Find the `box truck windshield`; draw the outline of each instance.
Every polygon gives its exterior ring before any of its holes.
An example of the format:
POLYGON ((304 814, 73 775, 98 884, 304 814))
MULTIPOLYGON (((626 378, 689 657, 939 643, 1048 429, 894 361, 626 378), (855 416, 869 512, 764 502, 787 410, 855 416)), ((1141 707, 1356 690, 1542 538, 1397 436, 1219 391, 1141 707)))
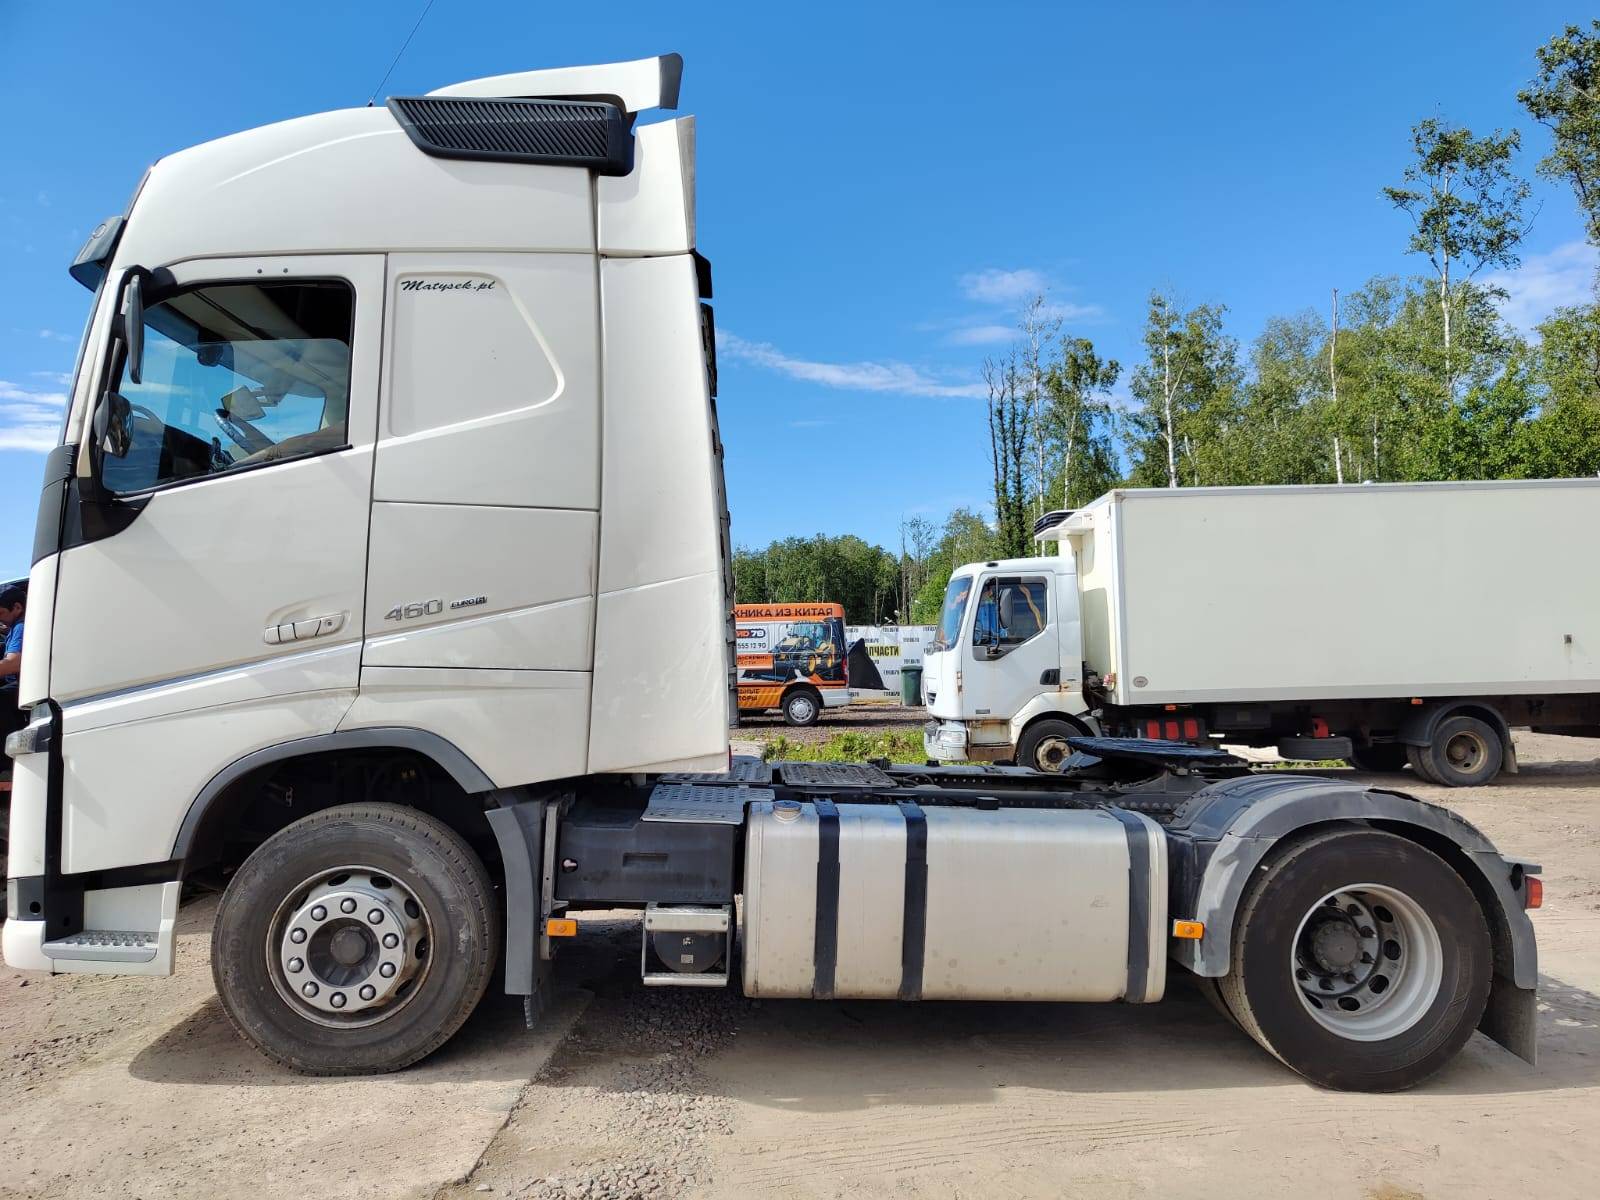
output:
POLYGON ((956 576, 950 580, 945 593, 938 636, 931 650, 943 650, 954 646, 958 640, 963 619, 974 581, 971 576, 956 576))

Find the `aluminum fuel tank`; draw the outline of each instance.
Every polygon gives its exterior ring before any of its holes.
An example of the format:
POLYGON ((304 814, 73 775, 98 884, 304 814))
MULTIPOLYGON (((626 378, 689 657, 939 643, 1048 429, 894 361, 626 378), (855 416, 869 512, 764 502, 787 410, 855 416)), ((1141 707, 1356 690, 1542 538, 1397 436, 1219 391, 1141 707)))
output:
POLYGON ((980 809, 779 800, 752 804, 748 824, 740 929, 743 991, 750 996, 778 997, 1107 1001, 1149 1002, 1161 998, 1165 980, 1167 880, 1165 835, 1149 817, 1120 810, 980 809))

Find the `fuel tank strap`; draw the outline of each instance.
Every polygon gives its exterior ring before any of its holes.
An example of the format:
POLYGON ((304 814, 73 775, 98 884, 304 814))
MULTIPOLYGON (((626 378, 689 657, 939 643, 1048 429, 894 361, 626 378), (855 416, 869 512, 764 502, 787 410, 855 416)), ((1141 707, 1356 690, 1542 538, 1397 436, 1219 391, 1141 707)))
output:
POLYGON ((926 816, 916 803, 903 800, 896 802, 906 823, 906 842, 902 950, 902 976, 899 992, 900 1000, 918 1000, 922 994, 926 933, 928 877, 926 816))
POLYGON ((818 818, 817 902, 813 961, 814 965, 813 999, 831 999, 834 993, 838 944, 839 898, 840 880, 839 847, 840 827, 837 807, 831 799, 819 798, 813 802, 818 818))
POLYGON ((1143 1001, 1148 988, 1150 963, 1149 954, 1151 847, 1148 827, 1138 815, 1109 805, 1104 810, 1121 822, 1125 829, 1129 859, 1129 886, 1126 1000, 1143 1001))

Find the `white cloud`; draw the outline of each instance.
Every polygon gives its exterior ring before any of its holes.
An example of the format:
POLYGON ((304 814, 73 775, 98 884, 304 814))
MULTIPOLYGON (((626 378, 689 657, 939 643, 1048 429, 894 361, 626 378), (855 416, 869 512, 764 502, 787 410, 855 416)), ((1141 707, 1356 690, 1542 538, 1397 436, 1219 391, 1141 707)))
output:
POLYGON ((65 342, 73 342, 77 340, 72 335, 46 328, 38 331, 38 335, 41 339, 65 342))
POLYGON ((1600 266, 1600 251, 1583 241, 1572 241, 1545 253, 1527 256, 1517 270, 1490 272, 1482 277, 1482 283, 1504 289, 1508 296, 1501 304, 1502 314, 1511 325, 1523 331, 1530 331, 1559 307, 1588 303, 1593 299, 1596 271, 1600 266))
POLYGON ((1018 329, 1013 326, 994 324, 976 324, 957 328, 947 335, 946 341, 953 345, 968 346, 988 345, 1009 342, 1018 337, 1018 329))
POLYGON ((0 450, 48 451, 58 443, 62 415, 67 399, 65 393, 35 391, 0 379, 0 450))
POLYGON ((1049 283, 1041 272, 1030 268, 1011 270, 990 268, 963 275, 959 281, 963 291, 968 298, 982 303, 1011 304, 1024 302, 1046 291, 1049 283))
POLYGON ((751 342, 725 330, 718 330, 718 353, 728 358, 747 362, 805 381, 837 389, 931 397, 982 397, 985 393, 984 385, 976 382, 950 383, 908 364, 893 362, 862 362, 834 363, 795 359, 768 343, 751 342))
POLYGON ((789 427, 799 429, 819 428, 831 426, 835 423, 831 420, 819 419, 804 419, 789 422, 789 427))
POLYGON ((34 371, 30 373, 33 378, 44 379, 63 387, 70 385, 73 377, 70 372, 40 371, 34 371))
POLYGON ((1064 322, 1077 322, 1097 320, 1103 315, 1103 310, 1097 305, 1084 305, 1062 302, 1046 302, 1041 308, 1041 316, 1048 320, 1060 320, 1064 322))

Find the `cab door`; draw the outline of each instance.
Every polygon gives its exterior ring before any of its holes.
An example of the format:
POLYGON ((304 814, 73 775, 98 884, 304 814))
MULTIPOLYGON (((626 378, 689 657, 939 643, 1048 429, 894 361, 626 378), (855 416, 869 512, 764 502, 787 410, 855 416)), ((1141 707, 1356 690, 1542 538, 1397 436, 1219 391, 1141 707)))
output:
POLYGON ((969 647, 967 676, 963 683, 966 713, 974 720, 1008 720, 1041 690, 1054 690, 1055 684, 1043 682, 1047 672, 1060 670, 1060 642, 1049 578, 1043 575, 988 576, 981 584, 968 637, 969 647))
POLYGON ((145 289, 141 377, 129 370, 127 337, 111 338, 78 458, 77 502, 59 560, 50 672, 51 697, 63 708, 64 794, 61 869, 73 873, 168 859, 190 801, 218 771, 258 748, 333 730, 355 695, 359 675, 382 318, 383 257, 370 255, 212 260, 184 264, 145 289))

